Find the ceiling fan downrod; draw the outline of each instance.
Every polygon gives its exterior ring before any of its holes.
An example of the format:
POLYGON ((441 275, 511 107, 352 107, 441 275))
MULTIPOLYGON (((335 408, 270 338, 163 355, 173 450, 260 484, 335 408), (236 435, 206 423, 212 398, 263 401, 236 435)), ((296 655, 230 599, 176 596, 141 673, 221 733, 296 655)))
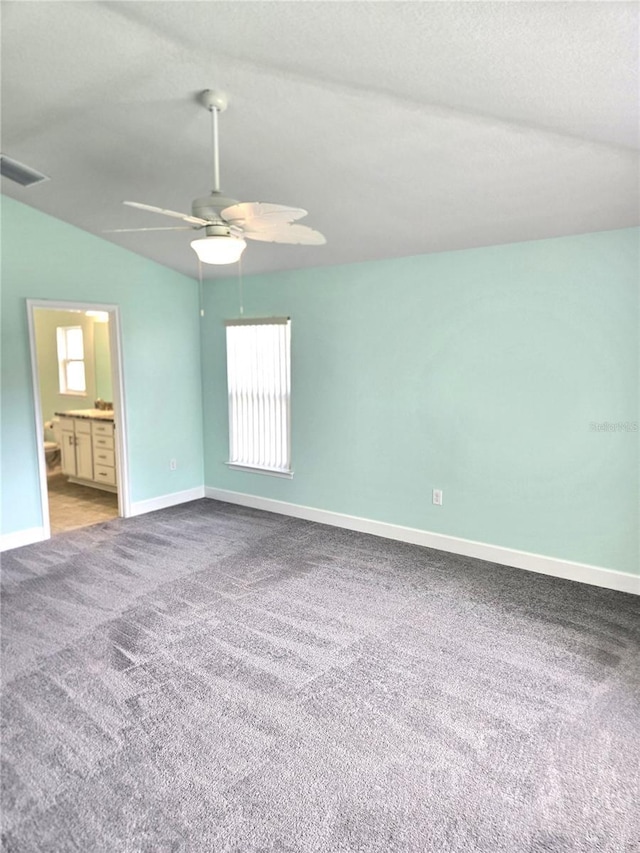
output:
POLYGON ((226 110, 228 103, 228 99, 225 93, 218 90, 213 90, 209 89, 203 91, 201 95, 201 101, 211 113, 212 162, 213 174, 213 184, 212 193, 220 193, 219 145, 218 124, 218 114, 226 110))

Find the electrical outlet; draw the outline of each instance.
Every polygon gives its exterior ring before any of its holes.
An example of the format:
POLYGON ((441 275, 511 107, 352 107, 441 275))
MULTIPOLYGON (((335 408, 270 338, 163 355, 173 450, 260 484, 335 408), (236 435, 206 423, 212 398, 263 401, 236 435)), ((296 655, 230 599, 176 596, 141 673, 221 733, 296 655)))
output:
POLYGON ((172 471, 177 469, 177 463, 176 459, 171 459, 169 465, 170 470, 172 470, 172 471))
POLYGON ((432 500, 433 504, 438 506, 442 506, 443 502, 443 494, 442 490, 438 489, 433 489, 432 496, 432 500))

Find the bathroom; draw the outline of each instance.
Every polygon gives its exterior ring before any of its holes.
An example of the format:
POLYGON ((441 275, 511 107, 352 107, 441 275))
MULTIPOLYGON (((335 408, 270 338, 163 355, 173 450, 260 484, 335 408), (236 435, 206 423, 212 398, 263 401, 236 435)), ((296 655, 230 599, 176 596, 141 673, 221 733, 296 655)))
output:
POLYGON ((50 526, 52 535, 106 521, 119 515, 114 413, 113 409, 112 368, 109 315, 106 311, 86 310, 58 310, 47 308, 34 308, 33 325, 37 363, 38 387, 46 468, 50 526))

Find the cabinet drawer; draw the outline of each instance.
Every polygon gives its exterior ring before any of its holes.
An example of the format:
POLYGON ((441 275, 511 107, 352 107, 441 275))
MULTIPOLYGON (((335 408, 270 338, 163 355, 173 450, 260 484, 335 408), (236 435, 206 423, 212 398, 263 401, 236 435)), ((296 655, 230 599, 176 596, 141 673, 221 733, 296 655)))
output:
POLYGON ((105 467, 114 467, 115 463, 115 455, 113 450, 111 450, 94 447, 94 465, 105 467))
POLYGON ((90 421, 86 420, 79 419, 75 419, 75 430, 76 434, 91 434, 91 425, 90 421))
POLYGON ((113 437, 114 429, 114 424, 107 422, 102 423, 102 422, 93 421, 92 426, 92 432, 94 436, 98 435, 102 436, 113 437))
POLYGON ((113 437, 103 436, 99 436, 93 435, 93 444, 94 452, 99 452, 97 451, 101 449, 114 450, 114 442, 113 437))
POLYGON ((103 482, 108 484, 115 485, 116 481, 116 473, 114 467, 109 467, 95 463, 94 466, 94 478, 96 482, 103 482))
POLYGON ((74 432, 74 425, 75 423, 73 419, 71 418, 60 417, 60 429, 66 432, 74 432))

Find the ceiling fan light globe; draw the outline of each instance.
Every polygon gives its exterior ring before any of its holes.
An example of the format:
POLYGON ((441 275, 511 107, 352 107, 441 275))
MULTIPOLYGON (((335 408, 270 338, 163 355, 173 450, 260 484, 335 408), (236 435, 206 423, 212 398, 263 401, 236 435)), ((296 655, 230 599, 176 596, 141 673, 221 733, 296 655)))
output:
POLYGON ((221 235, 213 235, 191 241, 191 246, 194 250, 202 263, 217 265, 231 264, 237 262, 240 258, 246 246, 246 241, 241 238, 221 235))

